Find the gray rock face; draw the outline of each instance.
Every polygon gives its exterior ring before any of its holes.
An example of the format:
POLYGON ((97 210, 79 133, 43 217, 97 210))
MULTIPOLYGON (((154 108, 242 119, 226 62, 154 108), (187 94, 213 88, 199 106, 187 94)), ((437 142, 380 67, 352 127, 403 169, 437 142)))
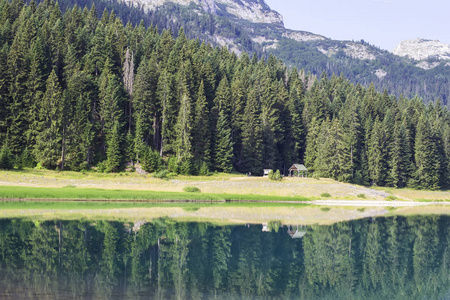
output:
POLYGON ((263 23, 283 25, 283 18, 279 13, 273 10, 262 0, 124 0, 129 3, 138 3, 148 10, 152 10, 169 2, 186 6, 192 3, 199 5, 205 11, 216 15, 219 8, 218 4, 225 8, 226 12, 239 18, 255 23, 263 23))
POLYGON ((417 39, 403 41, 398 45, 397 45, 393 51, 393 54, 401 56, 406 56, 413 59, 418 60, 425 60, 429 58, 436 58, 442 60, 450 60, 450 45, 441 42, 437 40, 428 40, 419 38, 417 39))

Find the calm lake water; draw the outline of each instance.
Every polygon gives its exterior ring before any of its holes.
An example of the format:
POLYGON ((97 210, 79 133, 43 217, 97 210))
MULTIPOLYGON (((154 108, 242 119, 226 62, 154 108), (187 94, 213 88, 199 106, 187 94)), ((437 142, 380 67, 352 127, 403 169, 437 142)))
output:
POLYGON ((216 227, 205 223, 181 223, 168 219, 160 220, 140 226, 140 230, 134 231, 131 224, 112 222, 55 221, 37 222, 17 219, 0 221, 0 299, 450 299, 450 217, 398 217, 359 220, 327 226, 289 227, 270 224, 271 232, 264 232, 261 225, 216 227))

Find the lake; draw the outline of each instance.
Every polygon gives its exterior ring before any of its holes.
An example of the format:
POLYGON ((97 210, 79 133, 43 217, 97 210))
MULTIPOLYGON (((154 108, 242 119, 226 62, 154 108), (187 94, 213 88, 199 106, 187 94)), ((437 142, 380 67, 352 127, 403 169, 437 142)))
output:
POLYGON ((0 219, 0 299, 384 299, 450 299, 450 217, 444 216, 372 218, 324 226, 281 226, 275 221, 266 225, 216 226, 205 223, 184 223, 171 219, 159 219, 147 224, 137 224, 101 221, 33 221, 22 219, 0 219))

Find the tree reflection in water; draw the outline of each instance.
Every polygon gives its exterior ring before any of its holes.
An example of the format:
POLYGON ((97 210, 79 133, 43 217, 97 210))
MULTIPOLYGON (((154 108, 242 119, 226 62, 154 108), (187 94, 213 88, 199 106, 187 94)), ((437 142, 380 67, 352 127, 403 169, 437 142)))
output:
POLYGON ((385 298, 418 299, 441 299, 450 297, 449 271, 450 259, 450 217, 404 217, 368 219, 325 226, 300 227, 294 226, 279 227, 278 223, 269 224, 270 232, 263 232, 261 226, 215 226, 204 223, 181 223, 167 218, 142 225, 138 231, 133 231, 132 225, 116 222, 56 221, 36 222, 18 219, 0 220, 0 298, 21 299, 72 298, 87 299, 261 299, 376 299, 385 298))

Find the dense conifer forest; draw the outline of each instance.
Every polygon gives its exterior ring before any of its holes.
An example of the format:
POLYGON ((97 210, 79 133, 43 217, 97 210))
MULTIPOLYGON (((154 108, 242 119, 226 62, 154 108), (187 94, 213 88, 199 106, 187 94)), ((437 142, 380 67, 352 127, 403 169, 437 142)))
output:
POLYGON ((285 227, 272 226, 272 233, 261 232, 261 226, 212 226, 205 223, 179 223, 171 219, 159 220, 140 226, 139 231, 132 231, 128 224, 103 221, 58 221, 0 220, 0 235, 1 252, 0 259, 0 289, 15 299, 45 296, 49 298, 144 299, 246 299, 253 298, 276 299, 444 299, 448 298, 450 246, 449 218, 445 216, 403 218, 401 217, 368 219, 325 226, 314 226, 303 229, 306 233, 302 239, 291 239, 285 227))
POLYGON ((32 1, 28 6, 20 0, 1 0, 0 7, 0 159, 0 168, 40 167, 76 171, 95 167, 100 171, 114 172, 122 170, 128 162, 138 163, 147 171, 152 172, 164 169, 184 174, 206 174, 212 171, 262 173, 263 168, 279 169, 283 173, 294 163, 304 163, 313 175, 364 184, 437 189, 447 186, 450 167, 450 113, 438 102, 426 106, 420 98, 409 99, 377 93, 373 85, 368 88, 352 84, 342 76, 328 76, 324 73, 320 79, 287 67, 273 56, 263 59, 243 54, 239 56, 223 48, 214 48, 207 44, 187 39, 182 28, 175 36, 166 29, 160 34, 157 28, 124 24, 115 14, 104 11, 99 20, 96 7, 84 8, 74 7, 63 14, 55 2, 47 0, 37 5, 32 1))

